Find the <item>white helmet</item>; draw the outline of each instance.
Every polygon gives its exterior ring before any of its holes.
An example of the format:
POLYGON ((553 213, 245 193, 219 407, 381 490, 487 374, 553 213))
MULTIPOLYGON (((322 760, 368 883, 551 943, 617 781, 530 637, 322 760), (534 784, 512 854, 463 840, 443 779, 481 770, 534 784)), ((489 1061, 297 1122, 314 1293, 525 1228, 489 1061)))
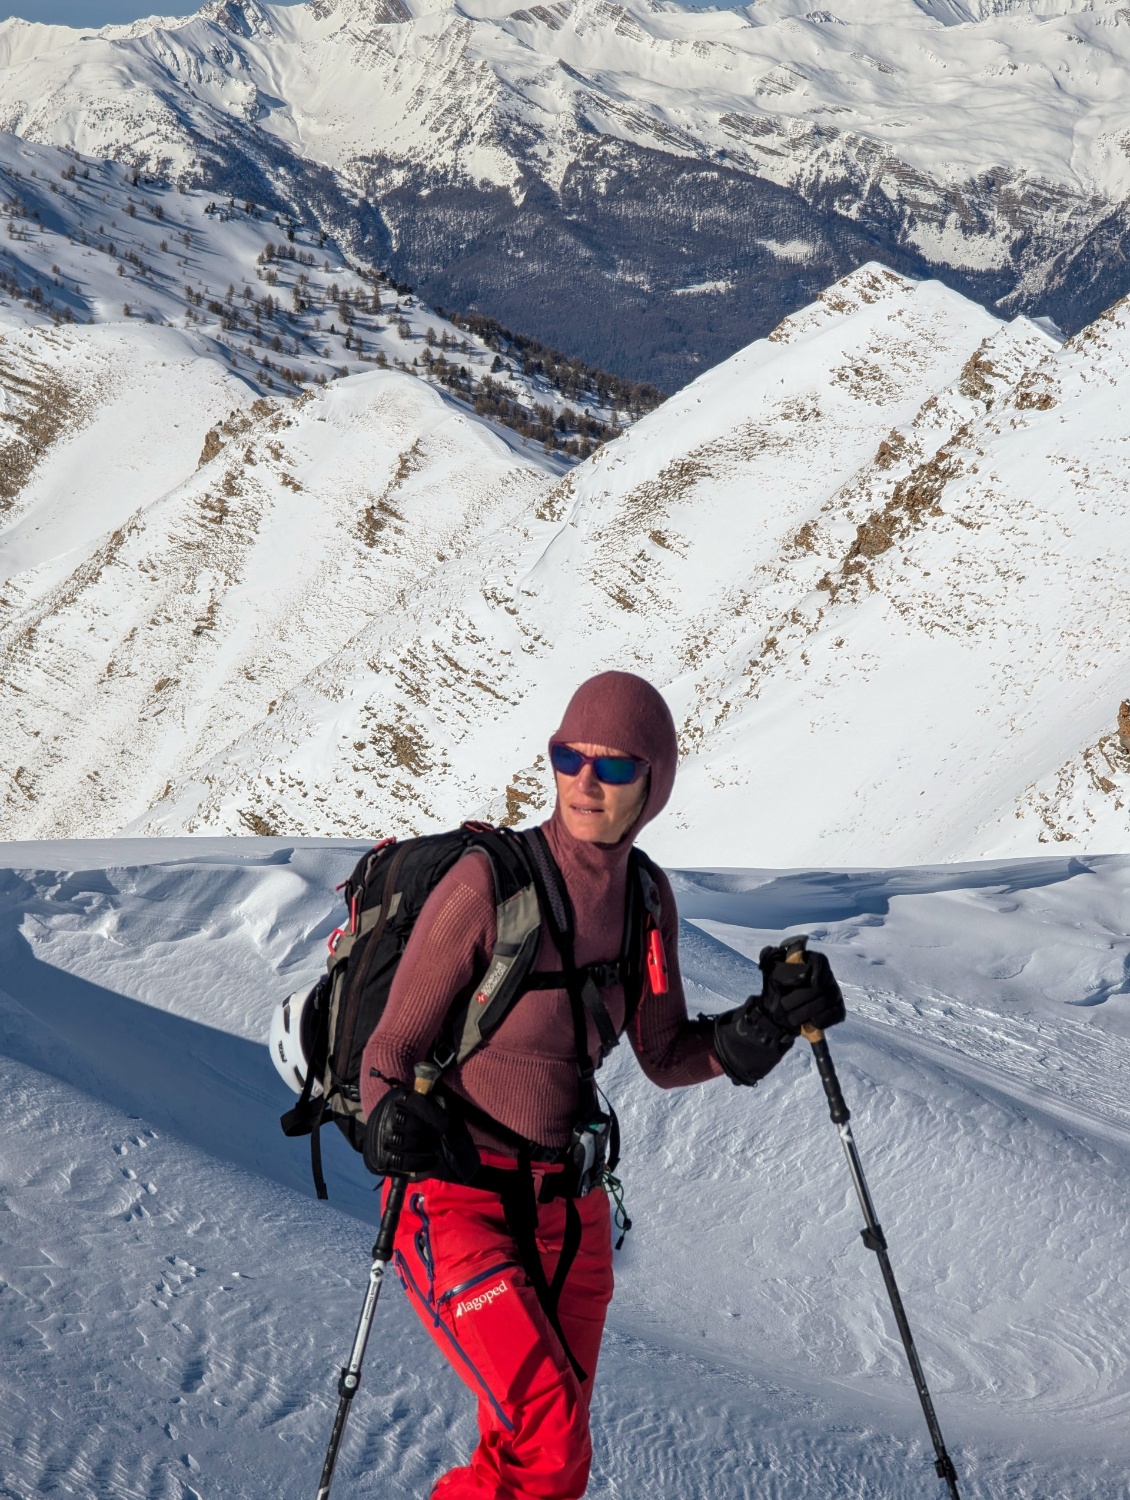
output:
MULTIPOLYGON (((320 985, 296 991, 276 1007, 272 1016, 268 1043, 272 1060, 283 1081, 297 1094, 301 1093, 305 1084, 309 1058, 312 1050, 320 985)), ((315 1081, 312 1091, 314 1098, 322 1093, 321 1082, 315 1081)))

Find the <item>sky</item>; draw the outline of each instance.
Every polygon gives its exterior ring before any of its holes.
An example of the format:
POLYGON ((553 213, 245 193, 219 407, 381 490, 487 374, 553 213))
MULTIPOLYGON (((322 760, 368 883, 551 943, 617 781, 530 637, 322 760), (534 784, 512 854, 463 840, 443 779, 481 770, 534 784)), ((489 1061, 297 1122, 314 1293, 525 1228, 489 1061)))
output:
MULTIPOLYGON (((131 0, 20 0, 7 4, 0 0, 0 18, 18 16, 29 21, 76 26, 100 26, 125 23, 151 15, 177 16, 190 14, 199 9, 205 0, 131 0)), ((296 0, 269 0, 274 4, 296 4, 296 0)))
MULTIPOLYGON (((173 16, 189 15, 202 7, 204 0, 144 0, 15 0, 14 4, 0 0, 0 20, 15 16, 31 21, 80 27, 99 27, 112 24, 123 24, 150 15, 173 16)), ((268 4, 301 4, 301 0, 268 0, 268 4)), ((724 4, 726 0, 705 0, 706 4, 724 4)), ((698 4, 701 0, 687 0, 691 5, 698 4)))

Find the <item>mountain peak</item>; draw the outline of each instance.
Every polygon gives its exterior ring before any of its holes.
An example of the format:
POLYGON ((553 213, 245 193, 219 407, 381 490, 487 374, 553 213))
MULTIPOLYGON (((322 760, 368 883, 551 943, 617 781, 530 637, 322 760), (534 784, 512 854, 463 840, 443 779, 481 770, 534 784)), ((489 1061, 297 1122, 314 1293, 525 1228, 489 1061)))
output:
POLYGON ((275 32, 267 11, 257 0, 207 0, 193 19, 209 21, 236 35, 246 38, 269 36, 275 32))

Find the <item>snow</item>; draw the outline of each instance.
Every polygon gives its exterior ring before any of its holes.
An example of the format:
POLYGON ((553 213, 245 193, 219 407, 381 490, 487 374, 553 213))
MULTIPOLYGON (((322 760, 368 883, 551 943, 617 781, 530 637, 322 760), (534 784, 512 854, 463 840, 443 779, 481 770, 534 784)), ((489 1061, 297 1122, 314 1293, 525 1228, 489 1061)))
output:
MULTIPOLYGON (((835 16, 780 0, 708 14, 642 0, 512 12, 509 2, 258 6, 245 2, 93 32, 0 22, 0 138, 5 235, 0 294, 0 835, 0 916, 0 1327, 0 1490, 128 1500, 308 1495, 319 1467, 372 1240, 373 1186, 341 1141, 328 1142, 332 1205, 312 1202, 303 1150, 277 1131, 288 1098, 262 1046, 273 1002, 314 976, 359 837, 435 829, 474 814, 520 823, 548 805, 545 738, 577 680, 611 665, 645 672, 669 697, 684 750, 676 796, 648 847, 673 870, 692 1008, 719 1009, 749 992, 762 942, 807 929, 844 979, 852 1020, 831 1040, 876 1200, 965 1497, 1125 1496, 1130 1406, 1128 1298, 1130 750, 1115 731, 1126 684, 1129 309, 1122 303, 1070 340, 1043 320, 1004 323, 946 288, 866 265, 573 469, 492 427, 413 373, 429 325, 471 370, 491 361, 488 346, 368 277, 332 239, 192 187, 200 143, 249 122, 349 179, 372 147, 513 186, 520 176, 507 142, 527 134, 552 181, 592 126, 668 149, 727 153, 778 181, 869 171, 882 191, 905 191, 907 163, 945 181, 1001 166, 1066 190, 1047 210, 1071 217, 1078 194, 1126 195, 1126 12, 1108 4, 838 3, 835 16), (254 311, 267 291, 289 301, 275 350, 254 311), (345 347, 333 285, 349 291, 360 348, 345 347)), ((811 1060, 801 1045, 762 1087, 659 1094, 620 1053, 606 1071, 629 1142, 623 1172, 632 1218, 597 1395, 595 1496, 907 1498, 934 1483, 923 1425, 811 1060)), ((471 1443, 470 1405, 395 1291, 386 1295, 337 1484, 346 1493, 415 1497, 471 1443)), ((921 221, 919 242, 956 264, 997 265, 1009 234, 921 221)), ((545 382, 503 369, 509 393, 561 409, 545 382)))
POLYGON ((869 265, 693 384, 562 477, 408 373, 368 368, 295 400, 261 400, 193 331, 154 324, 16 329, 4 345, 13 428, 21 411, 64 413, 0 527, 0 695, 9 755, 0 820, 6 837, 247 832, 309 836, 423 832, 475 814, 516 822, 536 815, 550 793, 544 741, 575 682, 608 666, 641 671, 668 694, 684 759, 663 858, 708 866, 745 864, 753 847, 775 862, 900 864, 1126 848, 1130 753, 1116 731, 1127 682, 1125 532, 1130 313, 1120 305, 1070 341, 1023 318, 1005 324, 946 288, 869 265))
MULTIPOLYGON (((0 1317, 8 1355, 0 1380, 0 1467, 11 1494, 296 1497, 312 1493, 336 1403, 335 1380, 360 1308, 375 1212, 364 1174, 343 1143, 327 1142, 331 1204, 313 1202, 302 1143, 285 1141, 274 1118, 288 1100, 262 1045, 272 1004, 316 971, 356 843, 201 838, 0 845, 3 1167, 0 1317)), ((964 1497, 1123 1496, 1128 1461, 1130 1320, 1125 1204, 1130 1183, 1126 906, 1130 859, 1051 855, 1037 859, 883 869, 673 870, 692 1008, 719 1009, 750 991, 757 948, 783 931, 809 930, 843 979, 851 1018, 830 1036, 859 1146, 964 1497)), ((874 1496, 882 1500, 933 1494, 932 1456, 875 1262, 859 1242, 860 1216, 808 1049, 801 1043, 755 1092, 724 1082, 667 1095, 649 1086, 624 1048, 605 1070, 625 1131, 624 1181, 635 1226, 616 1262, 618 1286, 594 1404, 596 1500, 650 1490, 706 1499, 874 1496)), ((337 1482, 342 1494, 416 1496, 472 1442, 472 1405, 391 1283, 384 1295, 337 1482)))
MULTIPOLYGON (((224 361, 238 391, 298 393, 302 388, 379 367, 409 370, 428 380, 432 343, 450 365, 480 378, 489 371, 501 394, 560 413, 567 406, 615 424, 617 414, 584 393, 568 400, 543 377, 528 376, 509 358, 493 371, 494 349, 354 261, 325 233, 305 227, 248 200, 221 199, 183 186, 177 189, 118 164, 0 134, 0 187, 8 236, 0 248, 0 275, 12 280, 0 289, 0 330, 91 323, 115 327, 127 342, 135 336, 143 349, 152 347, 137 329, 170 326, 184 334, 175 357, 224 361)), ((552 473, 565 464, 509 433, 507 440, 552 473)), ((202 364, 200 378, 216 380, 216 370, 202 364)))
POLYGON ((683 142, 705 154, 723 151, 776 180, 792 182, 851 158, 861 140, 876 143, 895 161, 954 183, 997 167, 1118 202, 1130 182, 1124 149, 1130 33, 1117 0, 1094 5, 1064 0, 1019 0, 1018 4, 926 5, 910 0, 841 0, 834 11, 808 11, 794 0, 762 0, 741 10, 705 10, 634 0, 613 7, 594 0, 531 10, 504 3, 372 5, 366 0, 274 7, 243 4, 205 8, 194 17, 82 33, 10 20, 0 25, 0 123, 32 139, 111 156, 127 145, 186 170, 195 160, 197 138, 220 140, 229 121, 257 120, 288 147, 346 174, 376 148, 405 161, 435 160, 475 181, 516 185, 521 168, 499 124, 516 120, 539 133, 549 181, 558 182, 587 122, 646 145, 683 142), (751 125, 772 125, 760 142, 751 125))

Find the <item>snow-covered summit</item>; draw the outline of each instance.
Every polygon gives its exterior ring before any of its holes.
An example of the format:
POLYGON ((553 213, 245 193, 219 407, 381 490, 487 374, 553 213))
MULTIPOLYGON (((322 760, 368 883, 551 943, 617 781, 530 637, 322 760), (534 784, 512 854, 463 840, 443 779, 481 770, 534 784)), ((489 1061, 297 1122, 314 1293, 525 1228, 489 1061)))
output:
MULTIPOLYGON (((324 0, 277 8, 249 0, 213 0, 192 17, 79 32, 9 20, 0 25, 6 127, 41 141, 95 148, 108 155, 126 146, 156 163, 162 150, 182 170, 192 164, 185 129, 261 107, 263 126, 323 163, 344 169, 355 155, 409 146, 453 167, 471 140, 510 121, 537 132, 552 155, 576 151, 575 131, 587 120, 603 132, 683 152, 720 151, 783 183, 797 182, 840 137, 859 132, 913 167, 953 182, 995 167, 1116 200, 1130 186, 1130 167, 1120 144, 1130 125, 1120 101, 1129 98, 1130 28, 1117 1, 1019 0, 1012 4, 847 0, 833 11, 813 11, 799 0, 761 0, 743 10, 699 11, 650 0, 571 0, 524 9, 503 0, 324 0), (785 128, 793 129, 787 159, 772 149, 785 128), (440 98, 448 113, 442 132, 433 129, 440 98), (132 98, 118 92, 128 76, 132 98)), ((497 139, 499 181, 514 181, 515 147, 502 130, 497 139)))

